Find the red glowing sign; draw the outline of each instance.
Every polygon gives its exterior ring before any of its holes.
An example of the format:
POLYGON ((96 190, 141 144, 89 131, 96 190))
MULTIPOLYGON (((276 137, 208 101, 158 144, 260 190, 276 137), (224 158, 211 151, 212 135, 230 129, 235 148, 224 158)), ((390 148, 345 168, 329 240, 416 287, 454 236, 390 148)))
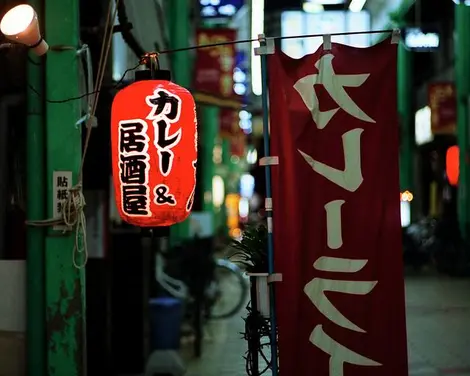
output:
POLYGON ((112 162, 114 189, 117 207, 122 219, 130 224, 145 227, 169 226, 186 219, 190 213, 194 199, 196 176, 197 150, 197 124, 195 102, 189 91, 169 81, 161 80, 147 80, 134 83, 117 93, 113 102, 111 122, 112 162))

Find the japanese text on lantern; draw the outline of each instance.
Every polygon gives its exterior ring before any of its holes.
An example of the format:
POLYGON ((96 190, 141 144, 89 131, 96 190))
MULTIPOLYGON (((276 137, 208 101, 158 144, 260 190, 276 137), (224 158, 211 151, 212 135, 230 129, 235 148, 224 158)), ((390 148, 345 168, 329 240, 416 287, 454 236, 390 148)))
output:
POLYGON ((150 216, 150 210, 148 178, 150 168, 149 164, 147 126, 146 121, 139 119, 119 121, 119 163, 122 194, 122 209, 127 215, 134 216, 150 216))
MULTIPOLYGON (((142 119, 119 121, 119 139, 120 177, 122 189, 122 209, 128 216, 150 216, 151 189, 149 185, 149 173, 150 169, 149 158, 149 138, 147 134, 148 126, 146 120, 142 119)), ((157 152, 159 163, 159 171, 163 177, 167 177, 172 171, 174 156, 173 148, 180 142, 182 134, 181 128, 172 133, 171 125, 179 120, 181 108, 181 98, 163 89, 158 89, 151 95, 146 97, 146 103, 151 109, 146 119, 151 120, 154 128, 154 146, 157 152)), ((176 201, 169 188, 166 184, 158 184, 153 189, 154 201, 155 205, 176 205, 176 201)))
MULTIPOLYGON (((335 73, 332 63, 334 55, 328 54, 321 57, 316 64, 319 73, 303 77, 295 83, 294 88, 300 95, 309 110, 318 129, 325 129, 336 112, 341 110, 366 123, 376 123, 348 95, 343 87, 359 87, 368 79, 369 74, 340 75, 335 73), (322 84, 337 104, 337 108, 326 111, 319 111, 318 99, 313 84, 322 84)), ((333 323, 348 330, 360 333, 366 333, 366 331, 351 321, 340 312, 327 297, 324 293, 331 292, 358 295, 366 295, 374 289, 378 281, 352 281, 321 278, 317 277, 305 285, 304 291, 316 308, 333 323)), ((316 160, 308 154, 298 150, 304 159, 315 172, 349 192, 356 192, 363 182, 361 166, 361 138, 364 128, 355 128, 345 132, 342 136, 344 155, 344 171, 334 168, 316 160)), ((329 369, 330 376, 344 376, 344 363, 362 366, 382 366, 378 362, 354 351, 339 343, 325 332, 323 326, 319 324, 313 330, 310 336, 310 341, 316 346, 330 356, 329 369)), ((341 197, 325 204, 327 228, 327 245, 330 250, 335 250, 343 247, 341 208, 347 203, 341 197)), ((363 269, 368 263, 368 259, 341 258, 327 255, 318 257, 313 266, 317 271, 346 274, 356 273, 363 269)))

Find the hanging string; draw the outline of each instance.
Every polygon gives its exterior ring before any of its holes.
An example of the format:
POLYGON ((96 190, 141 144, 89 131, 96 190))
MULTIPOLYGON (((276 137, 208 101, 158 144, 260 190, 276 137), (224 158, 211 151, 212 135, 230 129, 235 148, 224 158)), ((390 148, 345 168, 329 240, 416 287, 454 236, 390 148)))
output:
POLYGON ((117 10, 120 0, 116 0, 116 6, 113 12, 113 0, 109 0, 109 4, 105 29, 99 62, 97 76, 94 93, 81 96, 94 95, 91 102, 90 117, 86 124, 86 133, 82 157, 78 174, 77 184, 70 189, 67 198, 61 205, 61 217, 35 221, 27 221, 27 225, 44 227, 47 226, 64 226, 64 232, 71 231, 75 231, 75 239, 72 257, 73 265, 78 269, 82 269, 86 265, 88 258, 86 231, 86 219, 84 209, 86 204, 83 192, 83 170, 92 131, 92 119, 94 118, 103 81, 106 66, 109 55, 112 39, 112 31, 113 23, 116 18, 117 10), (82 255, 80 263, 78 260, 78 255, 82 255))
MULTIPOLYGON (((100 56, 97 77, 94 90, 79 96, 58 100, 44 99, 49 103, 64 103, 92 96, 90 113, 89 119, 86 124, 86 133, 83 151, 78 176, 77 184, 69 190, 69 194, 66 201, 62 204, 61 217, 34 221, 26 221, 29 226, 65 226, 64 231, 75 230, 75 243, 73 253, 73 265, 79 269, 85 267, 88 257, 86 238, 86 220, 84 212, 85 200, 83 193, 83 171, 93 127, 92 122, 95 116, 111 45, 113 35, 112 30, 120 0, 115 0, 116 4, 113 11, 113 0, 110 0, 100 56), (77 263, 77 254, 82 254, 83 262, 77 263)), ((148 53, 143 56, 135 67, 126 70, 117 85, 121 84, 127 73, 144 64, 150 64, 154 68, 160 69, 158 55, 228 45, 257 42, 259 39, 243 39, 224 42, 191 46, 148 53)), ((394 30, 376 30, 372 31, 349 32, 328 34, 332 36, 390 33, 394 30)), ((307 35, 281 36, 266 38, 276 40, 289 39, 323 37, 323 34, 305 34, 307 35)), ((42 96, 35 88, 29 85, 30 89, 38 95, 42 96)))
MULTIPOLYGON (((120 86, 128 73, 135 70, 142 65, 149 64, 149 57, 156 55, 158 64, 158 55, 179 52, 208 48, 220 46, 237 44, 258 42, 258 39, 242 39, 232 41, 190 46, 181 48, 164 50, 156 52, 149 52, 142 56, 138 64, 135 66, 126 70, 119 81, 115 86, 116 88, 120 86)), ((45 98, 46 102, 51 103, 66 103, 72 101, 81 99, 98 94, 99 90, 94 90, 94 91, 80 95, 80 96, 54 100, 45 98)), ((369 34, 391 33, 395 30, 389 29, 383 30, 366 31, 352 32, 336 33, 328 34, 331 36, 356 35, 369 34)), ((308 34, 303 35, 267 37, 267 39, 279 40, 288 39, 323 37, 324 34, 308 34)), ((29 85, 30 89, 39 96, 42 96, 35 88, 29 85)), ((104 45, 103 43, 102 49, 103 51, 104 45)))
MULTIPOLYGON (((174 49, 158 51, 159 54, 163 54, 186 51, 207 48, 220 46, 237 44, 258 42, 260 40, 256 39, 245 39, 214 43, 211 44, 197 45, 174 49)), ((394 31, 390 29, 384 30, 363 31, 355 32, 342 32, 327 34, 331 36, 356 35, 371 34, 391 33, 394 31)), ((266 39, 278 40, 289 39, 312 38, 319 37, 323 37, 324 34, 304 34, 306 35, 282 36, 270 37, 266 37, 266 39)))

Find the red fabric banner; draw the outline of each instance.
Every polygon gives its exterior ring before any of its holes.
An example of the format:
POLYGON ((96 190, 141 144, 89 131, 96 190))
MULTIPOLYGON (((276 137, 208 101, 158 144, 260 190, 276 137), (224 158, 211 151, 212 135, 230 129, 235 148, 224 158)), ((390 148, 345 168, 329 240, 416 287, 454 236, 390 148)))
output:
MULTIPOLYGON (((195 76, 193 86, 193 90, 226 98, 231 98, 235 96, 233 88, 234 83, 233 76, 235 65, 235 56, 236 52, 234 44, 228 44, 199 49, 197 51, 195 67, 195 76)), ((197 45, 204 45, 229 42, 236 39, 236 29, 216 28, 214 29, 199 29, 196 33, 197 45)))
POLYGON ((361 49, 333 43, 331 50, 320 49, 315 53, 295 60, 279 51, 268 57, 272 156, 279 156, 279 166, 273 168, 273 183, 275 271, 283 274, 283 282, 276 283, 280 374, 286 376, 408 376, 402 253, 399 204, 398 127, 396 100, 396 45, 389 39, 373 47, 361 49))

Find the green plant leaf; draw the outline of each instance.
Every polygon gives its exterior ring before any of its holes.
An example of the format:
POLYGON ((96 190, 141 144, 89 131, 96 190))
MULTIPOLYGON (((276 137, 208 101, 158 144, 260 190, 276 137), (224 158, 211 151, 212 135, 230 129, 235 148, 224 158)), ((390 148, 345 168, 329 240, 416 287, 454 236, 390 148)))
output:
POLYGON ((257 226, 251 226, 246 228, 243 233, 240 241, 233 240, 229 246, 229 259, 233 262, 238 264, 244 268, 249 273, 268 273, 268 263, 267 240, 268 233, 267 228, 263 225, 259 225, 257 226))

